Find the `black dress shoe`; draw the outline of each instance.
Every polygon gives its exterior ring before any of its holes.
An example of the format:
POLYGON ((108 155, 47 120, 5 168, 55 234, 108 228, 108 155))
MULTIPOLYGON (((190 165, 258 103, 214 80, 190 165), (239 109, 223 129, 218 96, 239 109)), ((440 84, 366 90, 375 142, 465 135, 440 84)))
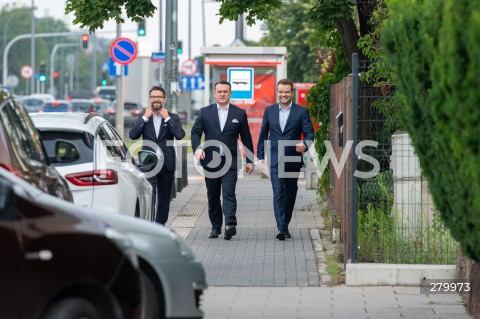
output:
POLYGON ((229 240, 233 237, 232 236, 236 235, 236 229, 235 225, 227 225, 225 229, 225 233, 224 238, 225 240, 229 240))
POLYGON ((209 238, 218 238, 218 237, 221 233, 221 229, 213 228, 212 229, 212 230, 209 236, 209 238))
POLYGON ((276 236, 277 239, 283 241, 285 240, 285 233, 283 231, 279 231, 276 236))
POLYGON ((291 234, 287 231, 286 233, 285 231, 285 238, 291 238, 291 234))

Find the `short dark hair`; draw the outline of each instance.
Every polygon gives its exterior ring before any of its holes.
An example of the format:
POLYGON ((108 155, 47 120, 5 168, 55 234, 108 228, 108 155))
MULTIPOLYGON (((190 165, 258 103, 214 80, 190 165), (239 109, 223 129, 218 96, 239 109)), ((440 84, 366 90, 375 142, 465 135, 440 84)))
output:
POLYGON ((152 91, 157 90, 159 90, 163 92, 164 96, 166 95, 164 88, 163 88, 159 86, 154 86, 150 89, 149 94, 150 95, 152 91))
POLYGON ((228 85, 231 91, 231 85, 228 81, 224 80, 221 80, 217 82, 214 85, 214 90, 215 90, 217 85, 220 84, 228 85))
POLYGON ((294 86, 292 82, 290 80, 286 79, 283 79, 279 80, 277 84, 277 89, 280 84, 285 85, 289 85, 291 88, 293 92, 294 90, 294 86))

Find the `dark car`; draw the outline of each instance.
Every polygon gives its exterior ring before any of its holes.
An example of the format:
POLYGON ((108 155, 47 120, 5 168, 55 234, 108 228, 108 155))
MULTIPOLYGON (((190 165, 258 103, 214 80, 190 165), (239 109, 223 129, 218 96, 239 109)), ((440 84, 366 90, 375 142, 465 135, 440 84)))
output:
POLYGON ((85 89, 75 89, 70 91, 67 98, 68 100, 77 99, 90 99, 95 97, 95 95, 92 91, 85 89))
POLYGON ((40 98, 28 97, 26 97, 22 99, 22 102, 26 109, 28 113, 30 113, 39 112, 43 107, 45 103, 45 100, 40 98))
POLYGON ((72 111, 74 112, 93 113, 96 111, 96 106, 93 100, 91 99, 72 99, 70 101, 72 105, 72 111))
POLYGON ((136 319, 140 318, 142 301, 142 284, 137 261, 130 240, 101 222, 93 219, 84 213, 82 208, 45 194, 14 175, 0 168, 0 306, 2 318, 34 319, 77 318, 97 318, 136 319), (51 203, 47 200, 37 201, 40 196, 51 198, 51 203))
POLYGON ((50 102, 46 102, 43 107, 39 112, 73 112, 73 106, 70 101, 64 100, 55 100, 50 102))
MULTIPOLYGON (((133 126, 139 117, 143 115, 145 110, 139 102, 131 101, 124 101, 124 107, 123 111, 124 115, 124 127, 128 128, 133 126)), ((111 107, 109 111, 105 117, 112 125, 116 126, 116 118, 117 102, 116 100, 112 102, 111 107)))
POLYGON ((0 87, 0 166, 20 177, 42 190, 55 196, 73 202, 73 198, 66 182, 63 178, 51 164, 47 156, 43 145, 37 131, 24 107, 16 97, 6 90, 0 87))

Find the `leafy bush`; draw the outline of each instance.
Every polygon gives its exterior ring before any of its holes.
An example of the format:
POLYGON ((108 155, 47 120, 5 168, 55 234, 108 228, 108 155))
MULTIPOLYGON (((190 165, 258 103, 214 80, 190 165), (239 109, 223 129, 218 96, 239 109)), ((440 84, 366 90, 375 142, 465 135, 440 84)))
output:
POLYGON ((475 261, 480 261, 480 168, 480 136, 478 128, 480 117, 480 94, 478 76, 480 70, 480 2, 467 0, 436 0, 426 1, 404 0, 388 0, 389 17, 385 22, 382 38, 382 42, 389 61, 394 67, 394 79, 397 86, 397 100, 401 106, 400 115, 403 124, 408 130, 421 164, 422 172, 427 176, 434 203, 446 225, 455 239, 460 242, 463 253, 475 261))

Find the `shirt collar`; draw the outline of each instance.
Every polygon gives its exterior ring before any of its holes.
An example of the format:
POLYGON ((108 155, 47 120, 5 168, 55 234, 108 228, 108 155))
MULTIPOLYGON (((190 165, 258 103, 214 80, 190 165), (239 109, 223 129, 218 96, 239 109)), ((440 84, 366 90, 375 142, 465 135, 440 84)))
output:
POLYGON ((283 111, 289 111, 291 109, 292 105, 293 102, 291 102, 289 106, 288 105, 287 109, 284 110, 280 104, 280 102, 278 105, 280 110, 283 111))
POLYGON ((217 102, 217 110, 220 110, 218 111, 223 110, 221 111, 226 110, 228 111, 229 107, 229 105, 228 105, 224 108, 222 108, 217 102))

